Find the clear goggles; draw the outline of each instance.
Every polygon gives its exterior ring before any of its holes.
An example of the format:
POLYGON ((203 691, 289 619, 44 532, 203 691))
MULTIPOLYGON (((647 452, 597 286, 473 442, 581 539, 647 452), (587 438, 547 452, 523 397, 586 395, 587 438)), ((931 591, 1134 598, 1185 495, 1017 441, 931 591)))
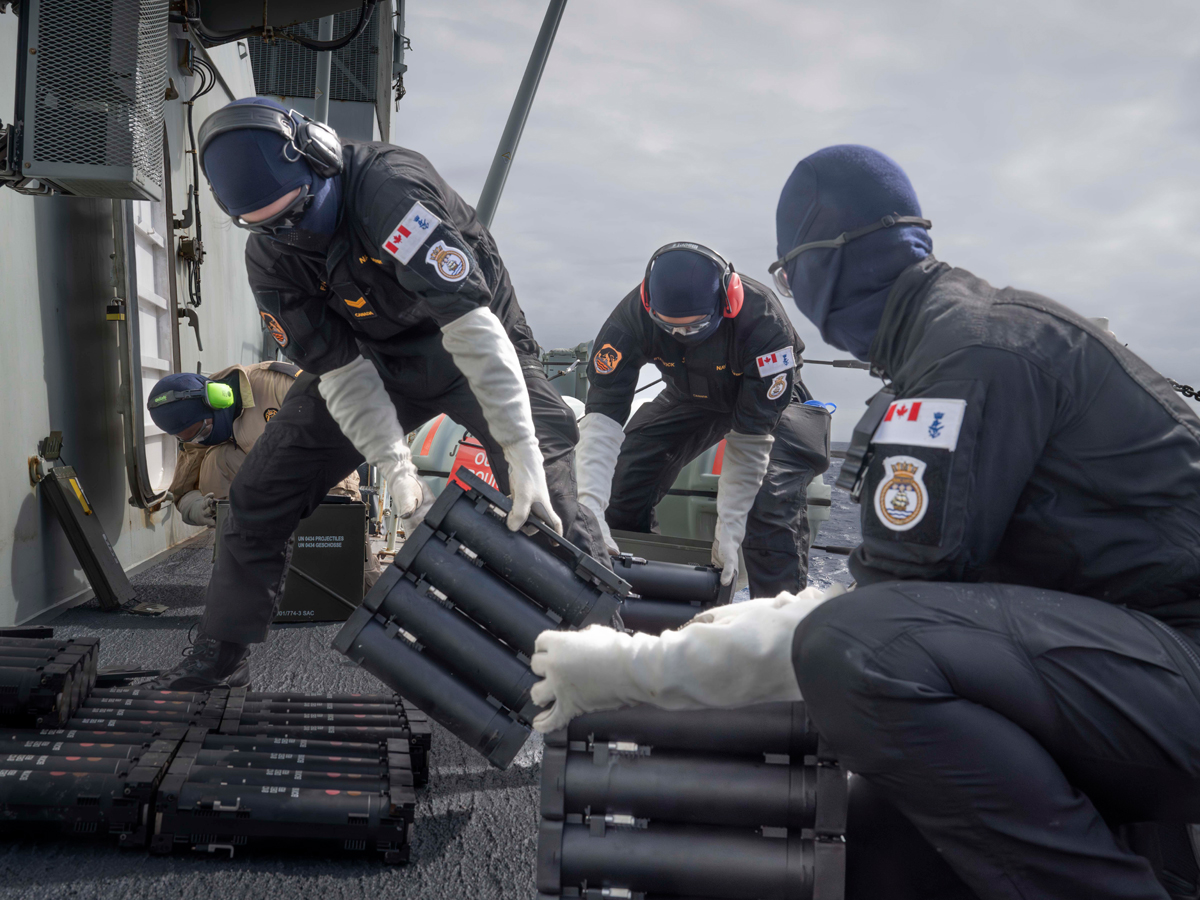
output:
POLYGON ((212 433, 214 428, 214 420, 208 417, 204 422, 200 429, 192 436, 185 439, 180 435, 177 436, 185 443, 196 443, 201 442, 208 438, 212 433))
POLYGON ((652 308, 648 311, 651 319, 658 328, 671 335, 685 337, 700 334, 711 325, 716 313, 708 314, 693 322, 685 324, 675 324, 664 321, 652 308))
POLYGON ((275 235, 296 227, 304 217, 312 203, 314 198, 310 191, 309 185, 303 185, 298 195, 284 209, 267 219, 253 223, 247 222, 239 216, 232 217, 235 224, 244 229, 253 233, 269 235, 275 235))
POLYGON ((789 283, 786 268, 789 263, 803 252, 818 249, 833 249, 878 230, 904 224, 912 224, 929 229, 933 226, 931 221, 917 216, 901 216, 894 214, 882 217, 878 222, 853 231, 845 232, 833 239, 811 242, 799 245, 769 266, 768 272, 772 275, 776 289, 782 296, 793 297, 789 283))

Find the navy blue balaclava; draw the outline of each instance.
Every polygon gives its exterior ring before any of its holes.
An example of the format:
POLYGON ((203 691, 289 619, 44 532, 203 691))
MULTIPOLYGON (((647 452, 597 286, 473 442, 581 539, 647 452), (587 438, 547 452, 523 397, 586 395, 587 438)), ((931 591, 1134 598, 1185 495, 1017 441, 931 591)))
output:
MULTIPOLYGON (((231 378, 219 379, 223 383, 229 383, 234 390, 235 400, 233 407, 214 411, 199 397, 177 400, 148 410, 151 418, 160 429, 171 434, 178 434, 193 425, 209 418, 213 418, 213 429, 209 437, 200 443, 211 446, 223 443, 233 437, 233 422, 241 412, 240 381, 235 370, 231 378)), ((155 384, 150 394, 151 398, 168 391, 180 392, 204 389, 211 379, 192 373, 176 373, 164 377, 155 384)))
MULTIPOLYGON (((721 303, 721 280, 724 272, 714 261, 700 254, 683 248, 665 252, 656 259, 650 273, 648 288, 651 308, 659 315, 677 318, 700 315, 710 315, 718 311, 721 303)), ((694 335, 672 335, 673 339, 686 344, 700 343, 714 333, 721 323, 721 316, 717 315, 704 330, 694 335)))
MULTIPOLYGON (((237 216, 263 208, 296 188, 308 185, 314 199, 304 218, 297 227, 276 237, 283 242, 302 246, 313 242, 308 236, 330 236, 337 227, 341 197, 339 176, 325 178, 316 174, 302 157, 293 149, 287 149, 288 141, 280 135, 264 129, 250 128, 227 132, 213 139, 206 148, 202 164, 213 190, 231 215, 237 216)), ((229 105, 250 104, 265 106, 287 113, 287 108, 269 98, 255 97, 234 101, 229 105)))
MULTIPOLYGON (((788 282, 798 309, 817 326, 825 342, 867 361, 891 287, 902 271, 932 253, 932 241, 927 229, 916 225, 899 225, 879 230, 834 249, 815 249, 801 253, 787 265, 788 282)), ((778 258, 800 244, 829 239, 874 223, 889 214, 921 216, 920 205, 907 175, 892 159, 874 149, 858 145, 837 145, 814 152, 796 166, 781 192, 776 217, 778 258)))

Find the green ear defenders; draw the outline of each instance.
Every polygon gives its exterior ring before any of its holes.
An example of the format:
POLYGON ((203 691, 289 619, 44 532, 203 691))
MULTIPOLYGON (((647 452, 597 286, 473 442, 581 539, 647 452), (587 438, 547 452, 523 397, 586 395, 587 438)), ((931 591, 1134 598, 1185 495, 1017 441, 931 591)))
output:
POLYGON ((202 399, 209 408, 215 410, 227 409, 234 406, 235 399, 232 387, 221 382, 215 381, 209 381, 203 388, 181 391, 167 391, 157 395, 150 400, 147 405, 149 409, 154 409, 172 402, 189 399, 202 399))

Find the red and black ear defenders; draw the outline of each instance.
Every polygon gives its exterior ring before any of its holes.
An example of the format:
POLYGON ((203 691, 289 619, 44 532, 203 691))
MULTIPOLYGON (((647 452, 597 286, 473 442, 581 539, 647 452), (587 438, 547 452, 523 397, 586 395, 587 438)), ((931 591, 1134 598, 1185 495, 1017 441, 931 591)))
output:
POLYGON ((740 277, 731 264, 713 250, 693 242, 673 242, 658 249, 650 258, 640 288, 641 301, 648 314, 651 313, 649 290, 649 279, 656 260, 665 253, 674 250, 688 250, 711 260, 721 268, 723 273, 721 281, 722 288, 721 309, 724 318, 735 318, 742 308, 744 296, 743 286, 740 277))

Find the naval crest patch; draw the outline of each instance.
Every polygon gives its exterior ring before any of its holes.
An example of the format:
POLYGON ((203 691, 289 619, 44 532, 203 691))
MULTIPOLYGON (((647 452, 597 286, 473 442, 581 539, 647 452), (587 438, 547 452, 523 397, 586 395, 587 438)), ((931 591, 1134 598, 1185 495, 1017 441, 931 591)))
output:
POLYGON ((786 373, 781 373, 775 376, 767 392, 767 397, 770 401, 777 399, 784 394, 788 385, 786 373))
POLYGON ((902 455, 885 458, 883 462, 883 475, 874 494, 874 507, 877 518, 882 525, 892 531, 903 532, 916 527, 926 515, 930 505, 928 490, 923 478, 926 468, 926 462, 911 456, 902 455))
POLYGON ((466 278, 469 273, 470 266, 465 252, 455 247, 448 245, 443 240, 438 240, 429 250, 426 256, 426 262, 433 266, 440 277, 446 281, 453 283, 459 282, 466 278))
POLYGON ((609 374, 613 373, 620 362, 622 358, 621 352, 608 343, 605 343, 596 353, 594 357, 594 365, 595 369, 598 374, 609 374))
POLYGON ((289 341, 288 336, 276 317, 265 311, 260 311, 260 316, 268 332, 281 348, 287 348, 289 341))

